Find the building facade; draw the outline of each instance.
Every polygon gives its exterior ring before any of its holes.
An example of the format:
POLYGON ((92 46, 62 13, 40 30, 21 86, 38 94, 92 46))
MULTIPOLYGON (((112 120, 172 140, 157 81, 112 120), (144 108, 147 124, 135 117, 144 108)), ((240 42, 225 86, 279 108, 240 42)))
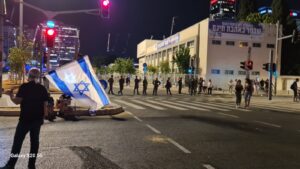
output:
POLYGON ((236 15, 236 4, 237 6, 236 0, 210 0, 210 18, 213 19, 235 19, 236 15))
MULTIPOLYGON (((144 63, 154 66, 159 66, 162 61, 169 61, 171 69, 178 73, 176 65, 172 62, 173 58, 180 47, 186 47, 190 48, 190 54, 195 62, 194 64, 196 76, 203 77, 205 80, 212 79, 215 88, 227 88, 229 80, 241 79, 245 79, 246 75, 246 71, 240 68, 240 62, 247 60, 249 55, 254 64, 253 69, 250 73, 251 79, 258 80, 264 79, 265 81, 268 77, 268 72, 262 69, 264 63, 268 63, 271 49, 272 50, 276 51, 276 25, 266 24, 253 24, 242 22, 238 22, 227 20, 218 20, 207 19, 195 24, 188 28, 181 31, 174 35, 163 40, 145 40, 138 44, 137 51, 137 57, 139 60, 139 71, 143 73, 143 67, 144 63), (249 54, 249 48, 251 48, 250 52, 249 54)), ((278 90, 283 86, 278 84, 278 90)), ((277 56, 275 54, 275 61, 277 56)))

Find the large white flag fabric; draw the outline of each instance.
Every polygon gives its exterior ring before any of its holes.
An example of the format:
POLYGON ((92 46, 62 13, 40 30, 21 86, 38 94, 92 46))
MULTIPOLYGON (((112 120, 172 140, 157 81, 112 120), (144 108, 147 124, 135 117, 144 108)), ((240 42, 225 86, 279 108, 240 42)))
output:
POLYGON ((99 110, 104 106, 110 104, 110 100, 101 85, 94 72, 90 62, 88 56, 86 56, 81 59, 71 62, 53 71, 50 71, 46 77, 55 87, 64 93, 74 98, 86 106, 90 107, 90 110, 99 110))

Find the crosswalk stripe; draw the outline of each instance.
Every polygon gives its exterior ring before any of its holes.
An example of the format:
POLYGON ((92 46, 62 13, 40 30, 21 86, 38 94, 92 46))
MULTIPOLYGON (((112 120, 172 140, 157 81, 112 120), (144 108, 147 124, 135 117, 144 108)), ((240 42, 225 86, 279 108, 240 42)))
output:
POLYGON ((136 109, 137 109, 141 110, 146 109, 142 107, 128 102, 116 99, 113 100, 122 104, 124 104, 133 108, 136 109))
POLYGON ((252 104, 258 106, 264 107, 265 109, 265 107, 268 108, 272 108, 276 110, 277 109, 278 110, 279 109, 285 111, 293 112, 296 111, 300 111, 298 110, 293 108, 282 106, 283 107, 279 107, 277 103, 276 105, 265 104, 257 102, 253 102, 252 104))
POLYGON ((165 110, 165 108, 164 108, 150 104, 147 103, 142 101, 136 100, 132 100, 132 101, 137 103, 140 104, 153 108, 159 110, 165 110))
POLYGON ((193 103, 181 101, 175 101, 177 102, 190 105, 201 107, 205 108, 210 109, 221 111, 224 111, 225 112, 230 110, 215 107, 211 106, 208 106, 200 104, 193 103))
POLYGON ((197 101, 197 102, 194 103, 198 103, 208 105, 215 107, 224 108, 232 110, 234 110, 243 111, 248 112, 252 110, 242 109, 238 109, 232 107, 236 105, 234 105, 230 106, 230 104, 216 103, 217 102, 214 103, 210 102, 212 103, 202 102, 197 101))
POLYGON ((185 111, 189 109, 182 108, 177 106, 171 105, 169 105, 155 101, 151 100, 148 100, 146 101, 154 104, 157 104, 163 106, 174 109, 181 110, 185 111))
MULTIPOLYGON (((210 111, 211 110, 201 108, 199 107, 192 106, 186 105, 181 105, 179 106, 183 107, 196 110, 206 111, 210 111)), ((178 105, 178 104, 173 102, 167 101, 162 101, 162 102, 173 105, 178 105)))

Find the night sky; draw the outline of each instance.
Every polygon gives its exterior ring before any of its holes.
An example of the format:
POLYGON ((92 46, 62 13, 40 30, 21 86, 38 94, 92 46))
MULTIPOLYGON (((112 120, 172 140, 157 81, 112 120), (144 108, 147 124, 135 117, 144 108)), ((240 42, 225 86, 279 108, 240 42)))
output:
MULTIPOLYGON (((95 16, 83 14, 76 14, 59 16, 54 18, 66 24, 75 26, 80 28, 81 50, 81 54, 87 54, 91 56, 99 56, 108 54, 112 54, 124 57, 136 58, 136 47, 138 43, 145 39, 150 39, 151 35, 153 35, 154 39, 162 39, 165 34, 166 38, 170 35, 171 21, 173 16, 177 16, 174 32, 177 32, 203 19, 208 17, 209 9, 209 0, 111 0, 111 19, 107 20, 102 19, 100 16, 95 16), (107 53, 107 39, 108 33, 111 33, 111 52, 107 53)), ((98 8, 97 3, 98 0, 24 0, 24 1, 48 10, 72 10, 98 8)), ((25 7, 24 23, 33 29, 39 23, 45 21, 46 19, 42 14, 29 8, 25 7)), ((18 25, 18 4, 13 5, 12 0, 8 0, 9 17, 14 5, 15 9, 12 22, 18 25)), ((298 0, 288 0, 292 3, 290 5, 300 10, 300 4, 298 0)), ((266 5, 270 3, 270 0, 259 0, 259 5, 266 5)))

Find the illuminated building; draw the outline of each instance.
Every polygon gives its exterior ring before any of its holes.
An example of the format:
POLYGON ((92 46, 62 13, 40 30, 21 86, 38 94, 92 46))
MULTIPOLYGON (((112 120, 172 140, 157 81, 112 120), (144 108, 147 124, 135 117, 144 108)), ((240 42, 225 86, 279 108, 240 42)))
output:
POLYGON ((213 19, 235 19, 236 13, 236 0, 211 0, 210 3, 210 18, 213 19))

